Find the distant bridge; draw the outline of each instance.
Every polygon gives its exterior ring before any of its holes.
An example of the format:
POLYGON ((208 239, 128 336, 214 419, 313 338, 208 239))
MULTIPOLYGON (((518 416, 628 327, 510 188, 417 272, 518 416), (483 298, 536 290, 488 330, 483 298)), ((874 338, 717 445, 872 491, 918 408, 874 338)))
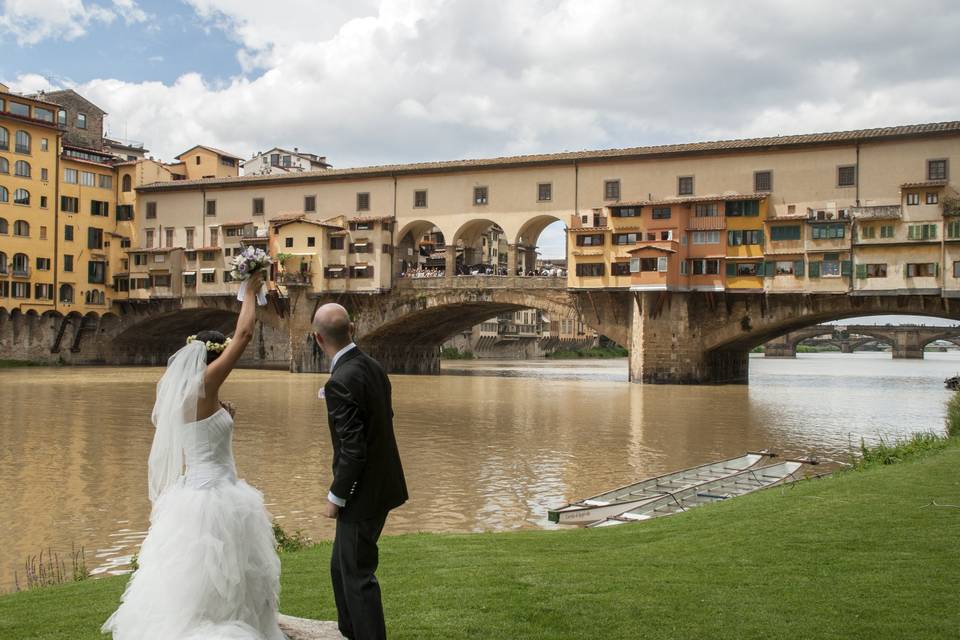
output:
POLYGON ((960 327, 953 327, 918 325, 838 325, 820 324, 793 331, 766 343, 764 351, 766 357, 789 358, 796 357, 797 346, 808 341, 817 345, 834 346, 844 353, 851 353, 869 344, 877 343, 889 345, 892 349, 893 358, 902 359, 923 359, 925 347, 932 342, 947 341, 960 345, 960 327))

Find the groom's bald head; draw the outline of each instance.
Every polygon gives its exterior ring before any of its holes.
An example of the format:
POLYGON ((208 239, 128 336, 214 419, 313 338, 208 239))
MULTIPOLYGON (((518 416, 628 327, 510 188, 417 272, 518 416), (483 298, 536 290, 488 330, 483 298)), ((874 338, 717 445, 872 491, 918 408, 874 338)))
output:
POLYGON ((321 306, 315 314, 312 325, 313 330, 321 342, 323 346, 334 350, 334 353, 350 343, 353 326, 344 307, 335 303, 329 303, 321 306))

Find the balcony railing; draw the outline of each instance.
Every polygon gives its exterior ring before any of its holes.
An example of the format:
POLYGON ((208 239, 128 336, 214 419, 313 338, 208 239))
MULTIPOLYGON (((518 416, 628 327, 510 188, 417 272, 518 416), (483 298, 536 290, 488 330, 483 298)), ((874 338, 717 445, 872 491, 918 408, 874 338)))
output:
POLYGON ((312 279, 312 273, 292 272, 294 273, 283 273, 278 275, 276 282, 281 285, 288 286, 310 286, 312 279))
POLYGON ((878 205, 876 206, 863 206, 850 208, 850 213, 853 218, 859 220, 894 220, 901 219, 902 215, 902 210, 901 205, 878 205))

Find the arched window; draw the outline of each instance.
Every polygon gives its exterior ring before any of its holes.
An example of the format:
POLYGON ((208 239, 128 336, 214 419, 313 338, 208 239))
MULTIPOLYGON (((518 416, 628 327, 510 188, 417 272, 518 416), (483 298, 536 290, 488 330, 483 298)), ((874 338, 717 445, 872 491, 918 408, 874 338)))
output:
POLYGON ((0 251, 0 274, 6 274, 8 270, 7 260, 7 256, 5 252, 0 251))
POLYGON ((0 185, 0 203, 9 203, 9 191, 4 187, 0 185))
POLYGON ((9 162, 6 158, 0 157, 0 173, 5 174, 9 174, 9 162))
POLYGON ((0 127, 0 150, 9 150, 9 132, 5 127, 0 127))
POLYGON ((85 303, 89 305, 101 305, 105 304, 105 294, 103 291, 95 290, 91 290, 86 292, 85 293, 85 303))
POLYGON ((22 130, 18 130, 16 133, 15 151, 19 153, 31 153, 31 138, 30 134, 22 130))
POLYGON ((15 275, 28 275, 29 271, 29 259, 27 255, 22 253, 19 253, 14 256, 12 263, 12 268, 15 275))
POLYGON ((28 222, 23 220, 17 220, 14 224, 14 228, 13 235, 23 237, 29 237, 30 233, 30 227, 28 222))
POLYGON ((127 174, 122 177, 122 192, 130 192, 132 189, 132 180, 131 175, 127 174))
POLYGON ((26 205, 30 205, 30 193, 26 190, 21 188, 14 191, 14 204, 26 205))
POLYGON ((14 175, 20 177, 31 177, 31 167, 29 163, 25 161, 21 160, 17 160, 14 165, 14 175))
POLYGON ((72 285, 68 284, 62 284, 60 288, 59 297, 61 303, 74 303, 74 289, 72 285))
POLYGON ((8 223, 5 218, 0 218, 0 235, 7 235, 9 232, 8 223))

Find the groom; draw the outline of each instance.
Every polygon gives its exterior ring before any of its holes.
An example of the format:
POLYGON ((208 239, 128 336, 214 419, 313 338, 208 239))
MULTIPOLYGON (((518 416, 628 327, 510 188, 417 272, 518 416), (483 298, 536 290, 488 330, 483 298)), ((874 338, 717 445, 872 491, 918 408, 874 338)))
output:
POLYGON ((393 416, 390 381, 380 364, 359 350, 350 337, 354 328, 345 309, 337 304, 325 304, 316 311, 313 323, 314 338, 331 362, 331 375, 324 388, 333 447, 334 478, 328 494, 325 516, 337 520, 331 563, 331 574, 340 632, 347 638, 358 640, 384 639, 386 635, 380 588, 374 574, 378 564, 377 542, 389 511, 405 502, 408 496, 393 427, 393 416))

